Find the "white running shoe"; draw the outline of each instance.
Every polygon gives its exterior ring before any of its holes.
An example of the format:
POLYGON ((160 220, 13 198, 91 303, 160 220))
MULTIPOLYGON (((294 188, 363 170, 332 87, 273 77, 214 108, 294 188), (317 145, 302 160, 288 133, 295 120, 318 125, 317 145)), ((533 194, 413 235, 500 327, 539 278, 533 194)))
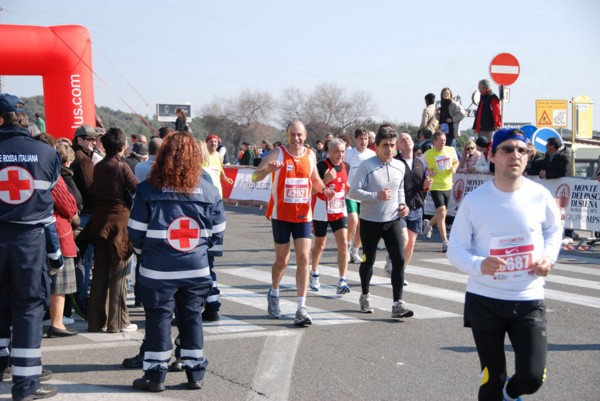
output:
POLYGON ((354 253, 352 253, 350 254, 349 263, 358 264, 359 264, 362 262, 358 254, 358 252, 354 253))
POLYGON ((426 239, 430 239, 432 235, 433 228, 431 227, 430 222, 428 219, 424 219, 423 224, 423 235, 424 235, 426 239))
POLYGON ((317 292, 321 291, 320 290, 320 283, 319 279, 320 275, 319 274, 315 274, 311 272, 310 275, 309 286, 310 290, 317 292))
POLYGON ((297 310, 297 311, 295 315, 294 324, 296 326, 303 327, 307 325, 311 325, 312 324, 312 320, 308 314, 306 308, 307 307, 302 307, 297 310))
POLYGON ((408 318, 413 316, 414 312, 406 307, 406 305, 404 301, 400 300, 397 305, 393 305, 392 310, 391 317, 394 318, 408 318))
POLYGON ((282 316, 281 315, 279 304, 279 297, 271 296, 271 291, 270 288, 267 294, 268 302, 268 315, 272 318, 278 319, 282 316))
POLYGON ((360 311, 364 313, 373 313, 374 311, 370 301, 370 294, 361 294, 359 300, 360 307, 360 311))
POLYGON ((337 285, 336 294, 341 295, 346 294, 351 292, 351 290, 346 281, 340 279, 337 285))

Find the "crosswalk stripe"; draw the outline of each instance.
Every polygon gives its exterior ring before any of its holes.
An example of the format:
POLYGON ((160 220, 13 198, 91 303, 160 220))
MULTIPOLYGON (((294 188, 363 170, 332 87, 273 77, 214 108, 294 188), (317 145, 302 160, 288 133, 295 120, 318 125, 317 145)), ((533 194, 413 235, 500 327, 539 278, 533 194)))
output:
MULTIPOLYGON (((220 321, 214 322, 203 322, 203 328, 204 332, 212 334, 234 333, 239 332, 245 332, 254 331, 265 330, 265 328, 261 326, 256 325, 240 320, 230 318, 222 315, 220 321)), ((221 285, 219 288, 222 290, 221 285)))
MULTIPOLYGON (((239 268, 237 269, 230 269, 222 272, 228 274, 232 274, 236 276, 266 283, 271 283, 271 273, 265 271, 249 268, 239 268)), ((409 306, 415 313, 414 319, 422 319, 456 317, 460 315, 419 305, 409 303, 409 306)), ((350 298, 346 295, 342 296, 335 294, 335 286, 322 286, 319 295, 323 295, 327 297, 336 298, 354 304, 358 311, 358 295, 350 298)), ((371 300, 374 308, 386 311, 391 311, 392 302, 391 298, 385 298, 371 294, 371 300)), ((389 280, 382 277, 373 276, 371 283, 374 286, 381 286, 391 288, 389 280)), ((334 277, 338 277, 338 270, 325 266, 319 266, 321 274, 334 277)), ((295 288, 295 277, 288 276, 284 276, 282 280, 281 286, 287 288, 295 288)), ((347 277, 349 280, 360 281, 358 273, 349 271, 347 277)), ((262 310, 266 310, 267 304, 265 295, 261 301, 264 305, 262 310)), ((309 313, 311 317, 315 314, 312 307, 309 307, 309 313)), ((294 303, 291 312, 295 313, 296 307, 294 303)), ((289 268, 295 270, 295 266, 290 265, 289 268)), ((282 299, 280 305, 283 311, 282 299)), ((430 289, 436 290, 435 286, 430 289)), ((312 322, 315 323, 314 317, 312 322)))
MULTIPOLYGON (((555 290, 545 288, 545 298, 547 299, 558 300, 563 302, 596 308, 600 308, 600 298, 555 290)), ((468 277, 461 273, 453 273, 417 266, 410 265, 408 269, 409 273, 425 277, 438 279, 457 283, 466 284, 468 277)))
MULTIPOLYGON (((600 270, 596 268, 593 268, 577 265, 562 263, 556 263, 552 270, 557 270, 572 273, 576 273, 589 275, 596 276, 600 276, 600 270)), ((434 259, 424 259, 420 261, 422 262, 440 264, 450 266, 452 266, 447 258, 438 258, 434 259)), ((563 275, 559 277, 564 277, 563 275)))
MULTIPOLYGON (((445 290, 424 285, 414 285, 412 284, 408 287, 404 287, 403 291, 413 293, 430 296, 435 292, 437 298, 446 299, 458 302, 464 302, 464 293, 454 292, 450 290, 445 290)), ((421 319, 455 317, 459 315, 407 302, 409 308, 415 312, 414 319, 421 319)), ((377 296, 371 294, 372 303, 375 308, 384 310, 391 311, 391 299, 377 296)), ((391 289, 390 279, 377 276, 373 276, 371 280, 371 285, 378 286, 391 289)), ((338 277, 339 273, 338 269, 322 265, 319 265, 319 273, 325 276, 338 277)), ((360 282, 360 277, 357 272, 347 271, 346 277, 351 280, 360 282)))
MULTIPOLYGON (((261 310, 266 317, 267 305, 267 301, 266 294, 257 293, 253 291, 249 291, 236 287, 227 286, 220 284, 219 287, 223 299, 252 307, 261 310)), ((353 323, 361 323, 365 321, 337 313, 315 308, 309 306, 308 310, 314 325, 331 325, 353 323)), ((265 277, 261 277, 261 273, 268 274, 270 284, 270 274, 262 271, 248 268, 243 268, 239 269, 229 269, 220 273, 233 274, 240 277, 249 278, 258 281, 265 281, 265 277)), ((294 319, 297 308, 297 303, 285 299, 281 296, 280 301, 280 307, 283 318, 294 319)), ((282 287, 292 287, 284 275, 282 282, 282 287)))

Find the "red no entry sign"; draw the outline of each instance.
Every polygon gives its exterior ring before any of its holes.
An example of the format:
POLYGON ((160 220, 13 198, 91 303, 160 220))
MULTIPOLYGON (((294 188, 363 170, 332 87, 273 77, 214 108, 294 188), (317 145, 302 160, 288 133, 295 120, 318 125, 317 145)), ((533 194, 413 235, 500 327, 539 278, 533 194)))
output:
POLYGON ((512 54, 506 53, 501 53, 493 58, 490 64, 490 76, 495 83, 499 85, 505 85, 507 86, 513 84, 519 76, 520 70, 520 66, 518 60, 512 54))

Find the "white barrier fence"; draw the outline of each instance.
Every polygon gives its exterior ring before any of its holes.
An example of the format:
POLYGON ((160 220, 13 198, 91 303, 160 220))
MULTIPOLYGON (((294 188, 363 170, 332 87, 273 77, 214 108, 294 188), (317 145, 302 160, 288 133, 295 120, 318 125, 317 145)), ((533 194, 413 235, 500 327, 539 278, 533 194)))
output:
MULTIPOLYGON (((561 209, 564 220, 564 228, 588 231, 600 231, 600 182, 584 178, 566 177, 557 179, 543 180, 533 176, 532 181, 540 183, 552 193, 561 209)), ((235 181, 232 186, 223 182, 224 198, 233 201, 247 201, 268 202, 271 188, 271 179, 268 175, 262 182, 252 183, 251 176, 255 169, 250 167, 241 167, 225 166, 226 174, 235 181)), ((448 214, 454 216, 462 200, 466 196, 477 187, 492 178, 492 175, 476 174, 454 174, 453 179, 454 184, 449 206, 448 214)), ((428 194, 425 207, 425 214, 432 215, 436 213, 433 202, 428 194)), ((482 207, 490 207, 494 205, 482 205, 482 207)))

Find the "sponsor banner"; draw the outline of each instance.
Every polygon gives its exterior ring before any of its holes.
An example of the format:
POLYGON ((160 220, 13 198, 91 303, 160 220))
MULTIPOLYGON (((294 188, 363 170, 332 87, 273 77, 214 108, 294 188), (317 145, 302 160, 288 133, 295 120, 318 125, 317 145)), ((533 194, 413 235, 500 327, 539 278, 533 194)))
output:
MULTIPOLYGON (((547 180, 543 180, 538 177, 533 177, 532 180, 541 184, 549 190, 556 200, 561 210, 561 214, 565 228, 590 231, 600 231, 600 182, 583 178, 569 177, 547 180)), ((250 167, 224 166, 226 175, 234 180, 233 186, 222 181, 223 189, 223 194, 225 201, 254 201, 267 204, 270 196, 271 180, 270 175, 258 183, 253 183, 251 177, 256 168, 250 167)), ((454 186, 449 200, 448 215, 455 216, 463 198, 479 186, 491 179, 492 175, 480 174, 453 174, 454 186)), ((425 215, 435 215, 435 209, 431 196, 427 194, 425 205, 425 215)), ((490 205, 482 205, 483 208, 490 205)))
POLYGON ((222 181, 224 200, 237 201, 255 201, 268 203, 270 195, 271 183, 271 174, 261 181, 256 183, 252 183, 252 174, 256 169, 251 167, 243 166, 245 167, 231 166, 226 165, 224 168, 226 175, 235 182, 231 185, 222 181))
MULTIPOLYGON (((600 231, 600 182, 584 178, 566 177, 557 179, 543 180, 537 177, 531 179, 547 188, 555 198, 560 209, 563 222, 565 228, 590 231, 600 231)), ((479 174, 453 174, 454 186, 449 200, 448 215, 455 216, 462 199, 479 186, 493 177, 491 175, 479 174)), ((435 208, 431 196, 427 194, 425 209, 425 215, 435 215, 435 208)))

